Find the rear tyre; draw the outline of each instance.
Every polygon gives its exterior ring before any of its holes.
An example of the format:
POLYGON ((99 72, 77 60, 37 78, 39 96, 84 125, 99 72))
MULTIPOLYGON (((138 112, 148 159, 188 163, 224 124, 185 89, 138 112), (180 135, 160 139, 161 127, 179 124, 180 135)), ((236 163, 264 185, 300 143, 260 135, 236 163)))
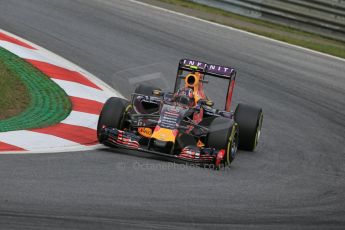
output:
POLYGON ((245 150, 250 151, 254 151, 257 146, 260 136, 263 119, 263 113, 261 108, 259 108, 243 104, 238 104, 238 105, 235 111, 235 122, 238 123, 239 129, 239 148, 245 150))
POLYGON ((161 90, 161 89, 157 87, 151 86, 144 84, 140 84, 136 87, 135 92, 135 93, 140 94, 147 96, 156 96, 153 93, 154 90, 161 90))
POLYGON ((238 138, 238 129, 236 124, 231 120, 227 118, 221 117, 216 117, 211 123, 209 127, 209 131, 206 143, 208 147, 216 148, 218 150, 225 149, 225 157, 223 163, 229 164, 233 161, 236 156, 237 152, 238 138))
POLYGON ((129 105, 128 101, 124 99, 115 97, 112 97, 108 99, 104 105, 99 117, 97 128, 97 134, 98 140, 101 144, 103 141, 101 135, 102 128, 105 126, 106 127, 111 127, 119 129, 123 129, 123 121, 125 113, 129 105))

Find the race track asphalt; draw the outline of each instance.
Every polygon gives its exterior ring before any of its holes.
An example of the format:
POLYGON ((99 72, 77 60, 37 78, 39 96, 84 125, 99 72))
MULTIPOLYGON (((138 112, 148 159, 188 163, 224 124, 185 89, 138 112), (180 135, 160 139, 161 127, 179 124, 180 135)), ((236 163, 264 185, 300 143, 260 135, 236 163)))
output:
MULTIPOLYGON (((132 152, 104 149, 98 151, 25 155, 0 155, 0 229, 111 229, 126 228, 187 229, 216 227, 226 229, 345 229, 345 62, 236 31, 126 1, 114 0, 83 1, 55 0, 2 0, 0 4, 0 28, 25 38, 66 58, 94 74, 122 93, 126 95, 138 79, 159 78, 157 83, 169 87, 174 81, 177 62, 182 56, 235 67, 238 72, 234 101, 262 106, 264 113, 264 123, 261 140, 257 151, 253 153, 241 151, 229 170, 214 171, 200 168, 190 168, 155 157, 132 152)), ((219 82, 211 84, 209 96, 218 103, 224 96, 219 82)))

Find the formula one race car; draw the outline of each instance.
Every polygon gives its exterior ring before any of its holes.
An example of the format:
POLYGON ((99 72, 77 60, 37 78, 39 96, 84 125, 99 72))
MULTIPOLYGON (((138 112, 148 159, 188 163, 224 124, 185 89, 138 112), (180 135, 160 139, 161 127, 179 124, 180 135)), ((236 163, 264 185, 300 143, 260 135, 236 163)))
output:
POLYGON ((235 158, 238 148, 251 151, 255 149, 258 143, 263 119, 262 109, 239 103, 234 113, 230 111, 231 100, 236 78, 236 72, 233 68, 217 65, 208 64, 198 61, 182 59, 179 63, 174 90, 173 92, 165 92, 156 87, 145 85, 138 85, 131 97, 131 102, 125 99, 113 97, 108 99, 101 112, 98 123, 97 134, 99 142, 112 147, 117 147, 141 151, 187 161, 202 165, 208 164, 216 168, 230 164, 235 158), (210 76, 225 79, 228 85, 226 100, 224 111, 213 108, 214 103, 205 95, 204 84, 209 83, 205 78, 210 76))

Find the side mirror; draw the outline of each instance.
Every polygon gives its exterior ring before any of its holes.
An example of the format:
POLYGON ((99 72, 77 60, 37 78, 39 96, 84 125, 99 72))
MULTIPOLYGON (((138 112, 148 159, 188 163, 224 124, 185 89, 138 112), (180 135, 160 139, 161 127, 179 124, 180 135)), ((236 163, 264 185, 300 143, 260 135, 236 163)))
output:
POLYGON ((206 105, 212 107, 214 104, 214 102, 210 100, 206 100, 205 103, 206 105))
POLYGON ((214 102, 210 100, 206 100, 202 99, 197 103, 203 104, 201 105, 206 105, 212 107, 214 104, 214 102))
POLYGON ((160 96, 162 95, 162 91, 160 90, 153 90, 152 93, 153 95, 160 96))

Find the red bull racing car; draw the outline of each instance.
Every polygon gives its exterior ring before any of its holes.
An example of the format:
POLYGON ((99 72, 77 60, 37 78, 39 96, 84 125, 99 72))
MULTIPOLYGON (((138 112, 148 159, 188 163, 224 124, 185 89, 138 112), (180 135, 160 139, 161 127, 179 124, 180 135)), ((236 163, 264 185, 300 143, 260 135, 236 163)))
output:
POLYGON ((244 104, 239 104, 233 113, 230 108, 236 77, 236 71, 230 67, 215 65, 188 59, 182 59, 179 63, 175 84, 174 92, 165 92, 156 87, 145 85, 138 85, 129 102, 127 99, 112 97, 107 100, 101 112, 98 123, 97 134, 99 142, 107 146, 123 148, 147 152, 202 165, 211 165, 216 168, 230 164, 234 160, 238 148, 250 151, 254 151, 258 143, 262 126, 263 116, 262 109, 244 104), (224 109, 216 109, 213 102, 205 95, 204 85, 208 83, 208 79, 213 77, 224 79, 227 83, 227 92, 224 109))

